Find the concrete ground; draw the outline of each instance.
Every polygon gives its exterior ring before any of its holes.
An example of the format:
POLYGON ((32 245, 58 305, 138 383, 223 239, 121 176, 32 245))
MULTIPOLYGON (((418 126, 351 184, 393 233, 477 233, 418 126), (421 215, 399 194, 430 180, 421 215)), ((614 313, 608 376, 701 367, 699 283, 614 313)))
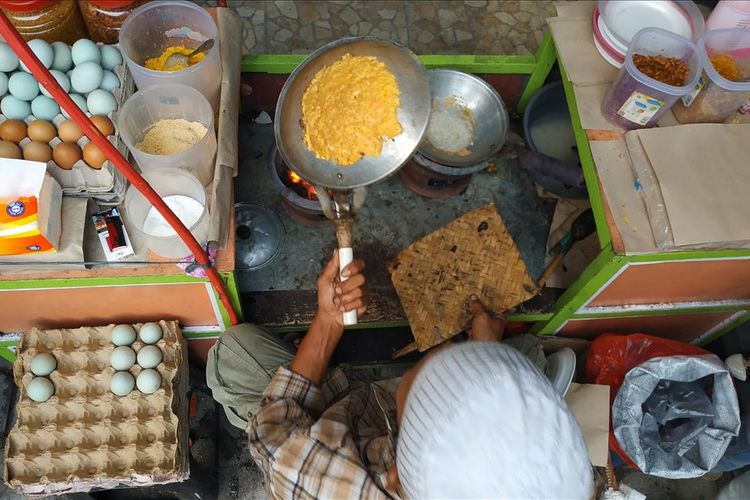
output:
MULTIPOLYGON (((526 0, 432 1, 364 0, 350 1, 228 0, 228 5, 235 9, 245 22, 244 52, 248 54, 307 53, 327 43, 343 37, 369 35, 397 41, 408 46, 418 54, 533 54, 541 43, 545 19, 555 14, 553 0, 526 0)), ((202 0, 197 3, 216 5, 213 0, 202 0)))

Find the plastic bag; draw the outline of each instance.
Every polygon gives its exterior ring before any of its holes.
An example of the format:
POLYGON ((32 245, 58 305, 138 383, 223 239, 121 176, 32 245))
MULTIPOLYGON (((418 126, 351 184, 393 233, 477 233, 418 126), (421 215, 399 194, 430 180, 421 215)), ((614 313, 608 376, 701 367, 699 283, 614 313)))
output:
POLYGON ((587 378, 596 383, 609 385, 613 388, 612 427, 610 445, 625 461, 646 473, 669 478, 699 477, 715 467, 740 428, 739 407, 731 376, 718 358, 704 350, 689 344, 641 334, 625 335, 606 334, 599 337, 592 344, 586 366, 587 378))
POLYGON ((697 355, 710 354, 710 352, 690 344, 673 340, 637 333, 628 335, 616 334, 603 334, 592 342, 586 364, 586 375, 588 380, 593 383, 612 386, 611 397, 613 400, 624 379, 626 373, 636 366, 655 357, 682 355, 697 355))

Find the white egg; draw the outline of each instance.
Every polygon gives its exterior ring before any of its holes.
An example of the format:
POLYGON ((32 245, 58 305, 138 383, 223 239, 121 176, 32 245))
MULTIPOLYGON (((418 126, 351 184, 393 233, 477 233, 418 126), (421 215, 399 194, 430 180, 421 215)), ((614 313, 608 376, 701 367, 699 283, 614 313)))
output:
POLYGON ((103 45, 100 47, 101 59, 101 63, 102 67, 106 70, 113 70, 116 66, 121 65, 123 61, 122 56, 118 48, 114 46, 110 45, 103 45))
POLYGON ((155 344, 161 339, 163 334, 159 323, 149 322, 142 325, 139 332, 139 336, 142 342, 146 344, 155 344))
POLYGON ((78 65, 72 70, 70 77, 71 87, 75 92, 84 94, 99 88, 103 78, 103 71, 100 65, 94 62, 85 62, 78 65))
POLYGON ((78 39, 72 46, 71 51, 72 61, 76 66, 88 62, 93 62, 97 64, 101 63, 101 56, 100 51, 96 44, 92 41, 87 39, 78 39))
POLYGON ((135 380, 132 374, 127 371, 118 371, 113 374, 110 381, 110 388, 113 393, 118 396, 125 396, 133 390, 135 386, 135 380))
POLYGON ((95 89, 88 94, 87 99, 87 105, 90 113, 94 115, 107 115, 117 109, 117 103, 113 95, 108 91, 100 89, 95 89))
POLYGON ((113 369, 117 371, 129 370, 136 362, 136 355, 132 348, 125 346, 119 346, 113 350, 110 356, 110 363, 113 369))
MULTIPOLYGON (((70 93, 70 82, 67 76, 62 71, 53 69, 50 72, 66 93, 70 93)), ((52 98, 52 96, 40 82, 39 87, 41 92, 44 96, 52 98)))
POLYGON ((0 42, 0 71, 7 73, 14 71, 18 68, 19 64, 19 59, 13 50, 8 44, 4 42, 0 42))
POLYGON ((6 95, 0 102, 0 110, 5 117, 9 119, 25 120, 27 118, 31 115, 31 106, 27 101, 21 100, 11 95, 6 95))
MULTIPOLYGON (((0 72, 0 97, 4 96, 8 91, 8 76, 4 73, 0 72)), ((119 85, 119 80, 118 83, 119 85)))
POLYGON ((100 88, 107 91, 111 92, 120 86, 120 81, 118 77, 111 71, 105 70, 103 73, 102 83, 100 84, 100 88))
POLYGON ((69 71, 73 66, 73 64, 70 45, 69 47, 65 42, 57 41, 50 44, 53 50, 54 56, 52 68, 64 72, 69 71))
POLYGON ((157 391, 161 385, 161 377, 157 371, 153 369, 145 369, 137 376, 136 384, 139 390, 140 391, 145 394, 151 394, 157 391))
POLYGON ((30 368, 32 373, 37 376, 46 376, 51 374, 56 369, 57 363, 55 358, 51 354, 45 353, 40 353, 33 357, 30 363, 30 368))
POLYGON ((112 330, 111 334, 112 342, 117 346, 130 346, 136 339, 136 332, 134 328, 130 325, 126 324, 121 324, 115 326, 112 330))
MULTIPOLYGON (((84 113, 88 112, 88 108, 86 98, 79 94, 72 93, 68 95, 84 113)), ((70 119, 71 117, 63 108, 62 113, 65 118, 70 119)))
POLYGON ((162 361, 163 355, 159 347, 152 345, 146 345, 140 349, 137 355, 137 361, 140 366, 145 369, 154 368, 162 361))
MULTIPOLYGON (((54 58, 54 52, 51 46, 46 41, 39 39, 29 40, 28 45, 43 65, 47 68, 51 68, 54 58)), ((21 61, 20 65, 22 70, 30 73, 30 70, 21 61)))
POLYGON ((26 390, 28 397, 35 402, 46 402, 54 393, 54 386, 50 380, 44 377, 35 377, 28 383, 26 390))
POLYGON ((37 119, 51 121, 60 113, 60 107, 52 98, 41 95, 35 98, 31 103, 31 109, 32 113, 37 119))
POLYGON ((8 87, 10 94, 24 101, 32 101, 39 93, 39 85, 35 78, 31 74, 23 72, 16 72, 10 76, 8 83, 8 87))

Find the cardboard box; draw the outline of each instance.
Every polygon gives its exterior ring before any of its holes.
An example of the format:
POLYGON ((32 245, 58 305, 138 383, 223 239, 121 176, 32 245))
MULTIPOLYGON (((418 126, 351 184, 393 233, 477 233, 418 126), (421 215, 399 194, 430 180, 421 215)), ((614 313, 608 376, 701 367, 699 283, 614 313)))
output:
POLYGON ((61 218, 62 193, 60 185, 46 172, 46 163, 12 159, 1 159, 0 164, 0 255, 16 255, 33 253, 56 252, 59 245, 62 227, 61 218))

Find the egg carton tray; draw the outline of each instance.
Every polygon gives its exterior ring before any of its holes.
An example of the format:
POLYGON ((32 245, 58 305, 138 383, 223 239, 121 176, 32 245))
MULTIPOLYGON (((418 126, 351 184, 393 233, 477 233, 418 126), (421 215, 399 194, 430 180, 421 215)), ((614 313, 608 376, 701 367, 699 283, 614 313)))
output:
MULTIPOLYGON (((162 378, 161 388, 147 396, 136 389, 126 396, 116 397, 108 388, 113 371, 108 361, 114 346, 110 338, 113 325, 73 329, 31 330, 22 336, 13 368, 14 379, 20 394, 16 407, 16 421, 6 440, 4 480, 13 489, 28 496, 41 496, 129 486, 146 486, 185 480, 189 477, 187 411, 188 370, 186 344, 176 322, 160 321, 164 336, 156 345, 163 351, 163 359, 157 370, 162 378), (55 388, 55 394, 46 402, 38 403, 28 398, 26 388, 31 379, 30 361, 38 353, 50 353, 57 359, 57 368, 49 377, 55 388)), ((130 371, 135 377, 142 370, 137 364, 130 371)), ((132 346, 137 352, 143 345, 138 339, 132 346)), ((133 325, 138 330, 141 324, 133 325)))
MULTIPOLYGON (((108 159, 99 170, 88 166, 84 161, 80 160, 74 164, 72 169, 68 170, 61 168, 52 160, 47 163, 47 170, 61 186, 63 195, 79 197, 93 198, 102 205, 117 205, 122 201, 125 192, 126 182, 123 176, 108 159)), ((117 110, 107 115, 116 124, 118 112, 128 97, 133 94, 135 87, 132 76, 126 65, 122 64, 115 67, 114 72, 120 80, 121 86, 111 91, 118 105, 117 110)), ((109 137, 109 141, 127 158, 129 154, 127 146, 117 133, 109 137)), ((60 113, 52 120, 56 128, 67 119, 60 113)), ((77 143, 81 149, 91 141, 84 135, 77 143)), ((53 148, 62 141, 56 136, 49 144, 53 148)), ((22 148, 31 140, 27 137, 19 143, 22 148)), ((32 116, 24 120, 28 125, 36 119, 32 116)), ((4 122, 7 118, 0 113, 0 123, 4 122)), ((86 114, 91 117, 91 112, 86 114)))

